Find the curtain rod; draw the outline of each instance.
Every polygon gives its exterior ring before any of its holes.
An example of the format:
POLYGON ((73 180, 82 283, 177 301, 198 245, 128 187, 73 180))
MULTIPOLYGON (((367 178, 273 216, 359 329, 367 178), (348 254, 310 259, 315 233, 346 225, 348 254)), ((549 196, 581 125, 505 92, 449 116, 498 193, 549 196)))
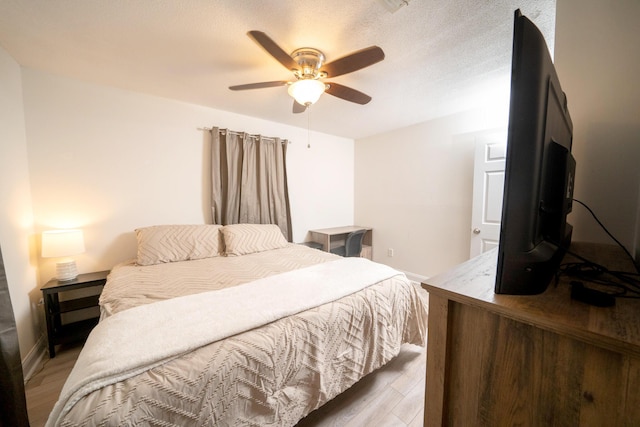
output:
MULTIPOLYGON (((223 134, 223 135, 227 133, 235 135, 244 135, 245 133, 246 132, 241 132, 231 131, 227 129, 220 129, 221 134, 223 134)), ((268 137, 262 136, 258 134, 247 134, 248 136, 253 137, 260 137, 264 139, 269 140, 275 141, 276 137, 268 137)), ((202 127, 201 128, 197 128, 197 130, 206 131, 210 131, 214 128, 202 127)), ((281 142, 285 143, 286 142, 290 144, 292 142, 285 139, 281 139, 281 142)))

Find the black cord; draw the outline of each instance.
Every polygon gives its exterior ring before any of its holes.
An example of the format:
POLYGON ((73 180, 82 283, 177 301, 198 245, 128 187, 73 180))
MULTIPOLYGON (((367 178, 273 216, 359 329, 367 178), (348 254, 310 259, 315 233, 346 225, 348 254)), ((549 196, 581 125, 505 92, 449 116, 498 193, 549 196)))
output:
POLYGON ((586 208, 600 226, 624 251, 631 260, 636 269, 637 273, 631 273, 619 271, 610 271, 605 267, 582 256, 572 251, 568 248, 564 248, 565 252, 580 260, 582 262, 567 263, 560 266, 557 273, 556 280, 562 275, 566 275, 597 286, 606 289, 606 293, 613 296, 623 298, 640 298, 640 271, 633 257, 630 253, 609 231, 590 208, 584 203, 576 199, 572 200, 586 208))
POLYGON ((574 253, 569 252, 569 254, 585 260, 584 262, 566 263, 561 265, 558 271, 558 276, 565 275, 569 276, 582 282, 586 282, 600 287, 602 291, 611 295, 616 296, 630 298, 640 298, 640 282, 632 276, 639 276, 636 274, 617 271, 611 271, 600 265, 584 258, 574 253))
POLYGON ((637 271, 640 273, 640 270, 637 265, 634 258, 631 254, 621 242, 613 236, 610 232, 598 218, 595 214, 592 209, 583 202, 574 198, 572 200, 578 203, 584 207, 592 216, 595 220, 605 232, 617 245, 623 249, 626 254, 631 260, 637 271))

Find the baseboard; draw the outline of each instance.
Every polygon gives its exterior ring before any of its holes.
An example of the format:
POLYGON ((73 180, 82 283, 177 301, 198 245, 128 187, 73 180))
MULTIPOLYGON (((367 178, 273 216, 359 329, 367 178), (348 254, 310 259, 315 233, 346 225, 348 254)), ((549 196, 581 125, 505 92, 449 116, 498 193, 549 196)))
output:
POLYGON ((47 355, 46 337, 42 334, 38 340, 26 356, 22 361, 23 376, 25 385, 29 379, 38 372, 44 359, 47 355))

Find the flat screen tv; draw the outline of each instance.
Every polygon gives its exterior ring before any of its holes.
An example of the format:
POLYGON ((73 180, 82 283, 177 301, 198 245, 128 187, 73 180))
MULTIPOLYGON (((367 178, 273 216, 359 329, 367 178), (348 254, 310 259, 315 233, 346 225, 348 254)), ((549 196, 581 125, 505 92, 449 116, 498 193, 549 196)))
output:
POLYGON ((504 190, 495 292, 499 294, 526 295, 542 293, 551 281, 571 240, 572 227, 567 222, 567 216, 572 207, 575 167, 575 162, 571 154, 573 127, 567 107, 567 102, 543 35, 537 27, 517 10, 515 13, 509 118, 504 190))

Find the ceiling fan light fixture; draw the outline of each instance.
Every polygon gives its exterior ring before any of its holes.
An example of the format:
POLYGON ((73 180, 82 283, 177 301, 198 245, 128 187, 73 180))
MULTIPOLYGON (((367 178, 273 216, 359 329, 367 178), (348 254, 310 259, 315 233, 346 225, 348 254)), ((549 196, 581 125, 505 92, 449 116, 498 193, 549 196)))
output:
POLYGON ((308 106, 315 103, 324 92, 326 88, 324 83, 315 79, 302 79, 304 80, 299 80, 289 85, 288 90, 289 95, 293 97, 300 105, 308 106))

